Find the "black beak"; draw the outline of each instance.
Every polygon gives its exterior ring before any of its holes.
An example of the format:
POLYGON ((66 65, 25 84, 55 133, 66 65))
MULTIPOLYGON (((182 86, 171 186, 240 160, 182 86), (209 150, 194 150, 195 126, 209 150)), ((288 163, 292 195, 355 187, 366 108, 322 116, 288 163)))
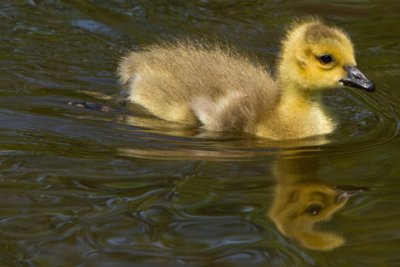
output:
POLYGON ((340 202, 346 199, 355 194, 363 192, 369 190, 369 188, 367 187, 346 186, 336 186, 333 188, 337 191, 338 195, 336 197, 336 202, 340 202))
POLYGON ((345 70, 347 71, 347 77, 340 80, 343 84, 343 85, 347 86, 367 90, 365 91, 371 92, 375 91, 375 84, 371 81, 358 69, 354 66, 345 66, 345 70))

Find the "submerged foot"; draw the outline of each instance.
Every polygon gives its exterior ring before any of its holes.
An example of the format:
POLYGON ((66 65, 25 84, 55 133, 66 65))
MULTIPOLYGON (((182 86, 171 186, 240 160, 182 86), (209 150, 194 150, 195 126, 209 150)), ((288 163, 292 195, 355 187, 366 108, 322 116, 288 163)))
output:
POLYGON ((107 106, 95 103, 83 101, 81 102, 70 101, 72 102, 68 102, 68 105, 83 108, 94 110, 103 111, 103 112, 107 112, 111 110, 111 108, 107 106))

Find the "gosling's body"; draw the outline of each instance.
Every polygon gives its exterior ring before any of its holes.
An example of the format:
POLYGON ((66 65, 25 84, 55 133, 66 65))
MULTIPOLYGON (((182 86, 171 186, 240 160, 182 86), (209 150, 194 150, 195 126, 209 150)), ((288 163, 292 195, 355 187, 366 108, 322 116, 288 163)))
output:
POLYGON ((187 124, 202 124, 205 129, 213 131, 243 131, 259 136, 274 139, 291 139, 331 133, 335 129, 336 124, 325 108, 321 100, 321 89, 330 88, 342 85, 339 80, 347 76, 346 70, 341 66, 355 66, 353 47, 347 36, 338 29, 327 27, 315 19, 293 26, 282 43, 283 47, 279 62, 277 78, 273 78, 264 67, 232 49, 217 45, 203 44, 187 41, 151 46, 144 51, 132 52, 122 60, 118 72, 122 83, 126 85, 130 101, 142 105, 154 115, 166 120, 187 124), (304 52, 302 46, 311 46, 317 54, 338 53, 337 63, 341 67, 330 71, 329 76, 324 73, 326 66, 319 66, 314 55, 309 55, 308 47, 304 52), (310 31, 310 27, 314 27, 314 31, 310 31))

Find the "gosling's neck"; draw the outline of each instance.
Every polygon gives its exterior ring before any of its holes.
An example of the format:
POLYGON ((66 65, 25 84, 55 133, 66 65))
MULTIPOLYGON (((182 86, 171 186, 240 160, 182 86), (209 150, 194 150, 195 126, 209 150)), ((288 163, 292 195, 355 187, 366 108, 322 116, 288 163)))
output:
POLYGON ((273 116, 271 116, 265 124, 260 126, 257 130, 260 134, 271 136, 274 139, 294 139, 331 133, 336 128, 322 101, 321 90, 310 90, 297 83, 294 81, 278 77, 277 82, 281 92, 281 97, 273 116))
POLYGON ((325 108, 324 104, 322 100, 322 95, 321 90, 311 90, 307 88, 302 85, 292 81, 288 81, 279 79, 278 84, 281 92, 281 96, 280 101, 278 106, 281 107, 282 111, 287 110, 293 114, 296 115, 296 113, 300 117, 311 110, 319 109, 323 112, 325 112, 325 108))

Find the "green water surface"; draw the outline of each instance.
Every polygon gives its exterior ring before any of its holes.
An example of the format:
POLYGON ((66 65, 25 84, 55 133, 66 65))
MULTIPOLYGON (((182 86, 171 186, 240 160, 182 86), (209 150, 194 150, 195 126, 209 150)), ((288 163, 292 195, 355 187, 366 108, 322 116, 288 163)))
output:
POLYGON ((262 1, 216 0, 179 1, 175 0, 95 1, 18 0, 0 2, 0 266, 67 266, 360 266, 400 266, 400 138, 399 129, 400 91, 400 2, 394 0, 302 1, 266 0, 262 1), (130 50, 159 41, 178 37, 207 38, 225 40, 255 55, 269 67, 274 64, 285 27, 294 17, 316 15, 347 30, 355 44, 358 66, 377 86, 377 92, 370 94, 352 89, 328 91, 324 99, 339 119, 339 128, 324 145, 315 138, 290 142, 274 142, 246 135, 231 134, 213 135, 196 128, 186 128, 149 117, 142 109, 123 105, 116 100, 120 90, 115 73, 120 57, 130 50), (285 232, 270 211, 279 212, 303 202, 308 190, 319 189, 312 199, 321 206, 287 218, 285 232), (346 203, 321 222, 331 191, 338 187, 353 193, 346 203), (343 241, 337 243, 326 241, 333 248, 323 250, 321 244, 310 247, 309 239, 320 241, 322 233, 343 241), (77 107, 67 103, 84 101, 109 106, 108 112, 77 107), (295 224, 297 216, 304 216, 304 223, 295 224))

